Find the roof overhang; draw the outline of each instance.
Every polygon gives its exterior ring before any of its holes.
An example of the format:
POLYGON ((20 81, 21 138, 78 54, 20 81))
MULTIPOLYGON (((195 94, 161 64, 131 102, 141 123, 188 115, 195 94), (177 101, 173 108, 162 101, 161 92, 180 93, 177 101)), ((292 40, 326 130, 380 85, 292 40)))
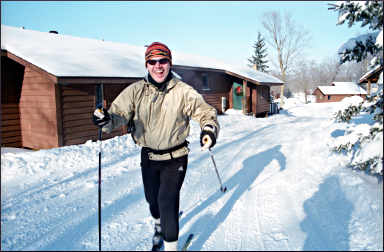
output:
POLYGON ((62 77, 58 77, 57 84, 60 85, 64 85, 79 84, 81 85, 88 84, 130 84, 143 78, 144 77, 106 77, 84 76, 60 76, 62 77))
POLYGON ((284 84, 282 83, 265 82, 260 82, 249 78, 236 73, 234 73, 230 71, 225 71, 226 74, 242 79, 247 81, 248 82, 258 85, 267 86, 280 86, 284 84))
POLYGON ((379 77, 380 74, 383 70, 383 65, 379 65, 370 71, 366 73, 360 78, 359 83, 367 83, 365 82, 371 81, 376 82, 379 77))
POLYGON ((181 69, 186 70, 190 70, 203 71, 220 73, 229 75, 246 81, 250 83, 252 83, 256 85, 271 86, 280 86, 284 84, 282 83, 264 82, 260 82, 255 80, 236 73, 229 71, 221 69, 209 68, 203 67, 199 67, 183 65, 173 65, 174 70, 181 69))
POLYGON ((319 87, 316 87, 314 91, 313 90, 312 95, 317 95, 315 94, 316 90, 320 90, 318 91, 323 95, 325 95, 319 87))

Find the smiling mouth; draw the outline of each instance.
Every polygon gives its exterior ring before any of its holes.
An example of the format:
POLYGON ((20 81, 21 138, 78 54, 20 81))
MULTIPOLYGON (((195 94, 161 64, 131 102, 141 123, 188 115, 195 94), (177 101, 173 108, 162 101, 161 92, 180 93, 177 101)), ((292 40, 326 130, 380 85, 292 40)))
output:
POLYGON ((165 71, 162 69, 160 70, 155 70, 153 71, 155 75, 159 78, 165 77, 164 76, 165 71))

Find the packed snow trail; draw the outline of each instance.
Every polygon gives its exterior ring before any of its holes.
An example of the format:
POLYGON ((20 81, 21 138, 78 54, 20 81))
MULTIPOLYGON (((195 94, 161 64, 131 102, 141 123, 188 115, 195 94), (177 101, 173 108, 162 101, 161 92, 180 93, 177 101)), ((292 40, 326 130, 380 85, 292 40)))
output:
MULTIPOLYGON (((197 123, 192 122, 191 135, 188 139, 191 143, 188 170, 181 193, 180 207, 184 212, 180 222, 180 247, 190 233, 195 233, 189 250, 383 250, 382 206, 383 202, 382 182, 371 176, 345 168, 347 157, 331 153, 328 143, 343 130, 343 125, 331 120, 338 104, 297 104, 279 114, 264 118, 245 116, 239 112, 231 110, 219 118, 221 129, 218 144, 212 149, 223 185, 227 187, 227 192, 222 193, 209 153, 200 151, 199 138, 200 130, 197 123)), ((2 230, 1 243, 4 250, 98 250, 97 195, 97 177, 99 142, 86 144, 32 152, 2 154, 2 215, 1 220, 2 230)), ((134 145, 129 135, 103 141, 102 166, 102 250, 150 250, 154 224, 145 201, 140 170, 140 148, 134 145)))
MULTIPOLYGON (((293 236, 287 230, 286 221, 296 223, 303 219, 305 214, 302 210, 302 201, 295 202, 301 197, 303 201, 313 194, 318 185, 333 167, 328 162, 329 151, 318 150, 326 145, 326 141, 330 133, 330 122, 320 113, 313 111, 316 117, 297 117, 291 113, 267 119, 258 119, 260 125, 248 134, 240 137, 235 141, 233 136, 229 142, 216 146, 217 160, 218 167, 222 167, 224 176, 224 183, 228 189, 227 196, 217 191, 186 215, 196 217, 199 222, 192 227, 190 232, 200 235, 191 246, 191 250, 226 250, 230 248, 234 250, 245 250, 253 248, 257 250, 299 250, 303 247, 300 243, 304 237, 300 226, 292 227, 293 236), (313 169, 317 164, 321 164, 320 169, 313 169), (314 153, 318 153, 315 157, 308 159, 314 153), (208 212, 200 216, 199 212, 208 212), (226 158, 219 157, 232 157, 230 161, 226 158), (310 126, 315 129, 307 130, 310 126), (221 240, 226 243, 217 243, 221 240), (224 224, 227 228, 219 226, 224 224), (276 124, 272 121, 280 121, 276 124)), ((189 218, 183 218, 182 223, 187 222, 189 218)), ((321 248, 311 244, 312 249, 321 248)), ((234 136, 242 134, 235 131, 234 136)), ((337 246, 335 242, 329 246, 337 246)), ((250 123, 251 128, 256 125, 250 123)))

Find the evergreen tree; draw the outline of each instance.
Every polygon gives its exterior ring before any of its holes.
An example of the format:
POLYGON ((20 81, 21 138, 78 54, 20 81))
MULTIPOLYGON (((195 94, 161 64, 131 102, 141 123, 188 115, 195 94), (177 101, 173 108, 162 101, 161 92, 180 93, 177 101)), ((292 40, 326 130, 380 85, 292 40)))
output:
POLYGON ((369 26, 367 27, 374 32, 366 34, 351 39, 339 49, 340 59, 341 63, 349 61, 355 61, 359 62, 364 59, 369 55, 367 54, 376 55, 371 66, 382 63, 383 55, 382 37, 383 35, 383 1, 340 1, 336 4, 330 4, 330 9, 339 12, 339 19, 337 23, 339 25, 343 24, 347 21, 349 28, 357 22, 361 22, 361 27, 369 26), (381 46, 380 43, 380 38, 381 40, 381 46))
POLYGON ((265 64, 269 62, 265 59, 267 56, 264 39, 259 32, 258 35, 257 41, 255 42, 253 46, 254 50, 254 55, 251 56, 248 60, 250 64, 248 65, 253 68, 255 64, 256 66, 256 70, 267 73, 268 71, 269 66, 265 64))
MULTIPOLYGON (((361 123, 354 127, 336 141, 337 143, 333 148, 334 151, 346 153, 350 157, 349 166, 355 169, 365 170, 375 174, 383 175, 383 152, 381 151, 383 140, 383 88, 381 83, 380 90, 371 96, 365 101, 354 102, 344 109, 339 111, 336 116, 336 120, 343 122, 349 122, 358 116, 369 115, 372 122, 367 130, 367 124, 361 123)), ((341 55, 340 59, 341 63, 354 60, 358 62, 366 58, 371 53, 374 57, 369 68, 371 69, 383 64, 383 1, 346 1, 332 4, 331 9, 339 12, 339 19, 338 24, 344 24, 347 20, 349 27, 358 22, 362 22, 361 26, 369 25, 369 29, 375 32, 351 39, 339 49, 341 55)))

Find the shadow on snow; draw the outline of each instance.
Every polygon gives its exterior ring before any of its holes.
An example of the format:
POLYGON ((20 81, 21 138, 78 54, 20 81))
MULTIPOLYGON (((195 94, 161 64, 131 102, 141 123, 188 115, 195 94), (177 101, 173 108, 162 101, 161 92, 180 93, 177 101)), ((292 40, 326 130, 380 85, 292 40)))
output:
POLYGON ((304 202, 304 210, 306 214, 306 218, 300 224, 301 228, 307 235, 303 248, 303 250, 334 250, 346 251, 350 250, 349 243, 349 224, 353 210, 354 210, 353 204, 349 202, 340 185, 338 178, 335 176, 331 176, 324 181, 319 187, 319 190, 309 199, 304 202))
MULTIPOLYGON (((228 216, 235 204, 246 191, 249 190, 253 183, 262 172, 266 166, 274 160, 278 161, 280 165, 280 172, 286 168, 286 159, 281 150, 281 145, 278 145, 267 150, 250 157, 243 161, 243 168, 236 173, 230 178, 222 183, 227 186, 227 194, 231 193, 231 197, 227 201, 223 207, 214 216, 212 213, 206 214, 198 218, 198 219, 192 226, 187 234, 192 232, 196 235, 190 249, 196 251, 201 250, 204 243, 208 240, 211 235, 228 216)), ((224 195, 221 191, 217 191, 187 214, 186 216, 181 219, 180 226, 183 226, 195 216, 202 212, 217 201, 224 195)), ((186 240, 186 237, 180 237, 180 241, 186 240)))

